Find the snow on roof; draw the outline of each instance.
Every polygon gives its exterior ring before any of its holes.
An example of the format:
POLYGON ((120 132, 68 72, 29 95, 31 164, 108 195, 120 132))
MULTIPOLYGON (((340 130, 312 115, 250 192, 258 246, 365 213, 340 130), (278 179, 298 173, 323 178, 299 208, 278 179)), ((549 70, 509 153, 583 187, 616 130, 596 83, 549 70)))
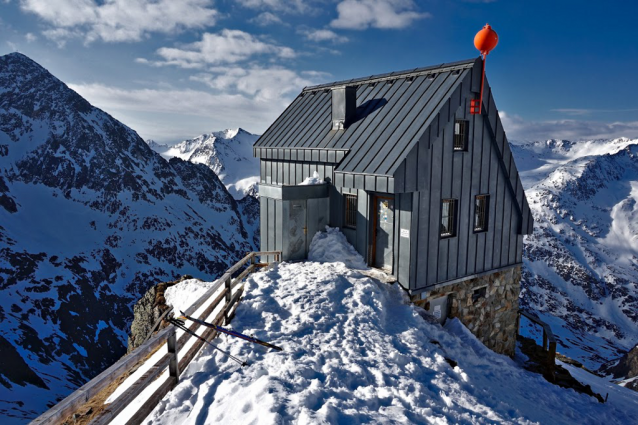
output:
POLYGON ((314 171, 312 177, 308 177, 303 181, 298 185, 314 185, 323 184, 324 182, 320 177, 317 171, 314 171))
POLYGON ((163 400, 147 420, 155 424, 246 423, 355 423, 370 422, 449 423, 543 423, 562 424, 587 423, 626 424, 638 417, 638 395, 618 386, 613 391, 627 391, 635 397, 616 397, 611 392, 608 404, 601 404, 591 397, 550 384, 539 375, 527 372, 512 360, 487 349, 456 319, 449 321, 445 328, 425 322, 415 307, 406 303, 404 293, 397 285, 382 284, 345 264, 360 265, 340 233, 330 229, 314 239, 312 252, 316 261, 278 264, 247 278, 245 295, 232 322, 233 329, 282 346, 283 352, 274 352, 224 335, 213 342, 221 348, 249 362, 250 366, 241 368, 207 346, 184 372, 177 387, 163 400), (458 366, 452 367, 445 358, 458 362, 458 366))

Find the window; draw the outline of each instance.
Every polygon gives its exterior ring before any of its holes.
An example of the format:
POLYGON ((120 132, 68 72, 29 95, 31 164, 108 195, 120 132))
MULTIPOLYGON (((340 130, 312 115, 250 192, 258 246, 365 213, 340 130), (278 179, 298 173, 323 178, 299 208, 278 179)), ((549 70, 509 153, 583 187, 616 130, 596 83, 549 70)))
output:
POLYGON ((344 199, 345 207, 344 211, 345 215, 344 220, 344 227, 349 228, 356 228, 357 196, 355 195, 344 194, 344 199))
POLYGON ((475 198, 475 208, 474 227, 474 231, 479 232, 487 230, 488 204, 489 199, 489 195, 477 195, 475 198))
POLYGON ((440 230, 441 237, 450 237, 455 236, 456 210, 456 200, 452 199, 446 199, 442 201, 441 228, 441 232, 440 230))
POLYGON ((454 127, 454 151, 463 151, 467 150, 467 141, 468 137, 469 121, 463 120, 456 120, 454 127))
POLYGON ((472 299, 473 304, 480 300, 482 298, 486 298, 487 292, 486 293, 487 288, 486 286, 482 286, 484 287, 477 288, 473 290, 472 299))

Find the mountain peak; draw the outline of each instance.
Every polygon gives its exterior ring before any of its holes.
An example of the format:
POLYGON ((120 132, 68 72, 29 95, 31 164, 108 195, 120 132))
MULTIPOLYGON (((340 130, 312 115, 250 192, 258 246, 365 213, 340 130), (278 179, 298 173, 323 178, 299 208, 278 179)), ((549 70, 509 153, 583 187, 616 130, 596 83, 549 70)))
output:
POLYGON ((239 128, 237 129, 226 129, 222 131, 216 132, 214 132, 211 134, 217 138, 226 139, 231 139, 235 137, 240 131, 244 131, 239 128))
POLYGON ((13 52, 8 54, 0 56, 0 65, 1 63, 4 69, 5 66, 10 67, 14 66, 29 67, 32 71, 39 72, 45 72, 49 75, 54 78, 48 71, 32 59, 29 57, 19 52, 13 52))

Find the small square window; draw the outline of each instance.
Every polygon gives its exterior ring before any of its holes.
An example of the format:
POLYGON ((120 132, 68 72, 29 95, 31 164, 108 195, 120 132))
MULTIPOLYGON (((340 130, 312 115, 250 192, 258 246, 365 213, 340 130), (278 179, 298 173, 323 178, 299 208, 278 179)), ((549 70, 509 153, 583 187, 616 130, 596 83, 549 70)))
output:
POLYGON ((483 287, 477 288, 473 290, 472 299, 472 303, 476 303, 479 299, 484 298, 486 298, 487 290, 486 292, 487 288, 488 287, 484 286, 483 287))
POLYGON ((468 137, 469 121, 463 120, 456 120, 454 126, 454 151, 467 151, 467 141, 468 137))
POLYGON ((441 237, 451 237, 455 236, 456 232, 456 227, 455 229, 456 221, 456 199, 442 199, 441 222, 441 226, 440 233, 441 237))
POLYGON ((344 194, 344 206, 345 204, 344 213, 344 227, 349 228, 356 229, 357 205, 357 195, 344 194))
POLYGON ((477 232, 487 231, 488 227, 488 217, 489 195, 477 195, 475 198, 475 206, 474 227, 474 231, 477 232))

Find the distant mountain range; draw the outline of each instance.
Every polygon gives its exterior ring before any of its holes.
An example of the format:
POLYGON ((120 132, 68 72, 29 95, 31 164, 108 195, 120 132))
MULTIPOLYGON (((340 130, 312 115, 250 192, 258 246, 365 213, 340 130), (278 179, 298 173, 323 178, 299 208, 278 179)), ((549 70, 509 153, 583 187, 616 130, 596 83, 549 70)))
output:
POLYGON ((257 196, 257 184, 259 180, 259 159, 253 157, 252 146, 259 137, 240 128, 233 130, 228 129, 223 131, 200 135, 192 139, 182 141, 174 145, 159 144, 151 140, 147 141, 150 147, 167 159, 175 157, 198 164, 204 164, 215 172, 235 199, 242 199, 245 195, 257 196))
POLYGON ((209 166, 173 158, 167 161, 149 147, 138 134, 88 102, 32 60, 17 52, 0 57, 0 291, 0 416, 3 424, 30 420, 124 355, 133 305, 150 286, 188 273, 208 280, 219 276, 228 266, 258 246, 258 203, 252 196, 237 202, 209 166))
POLYGON ((520 306, 540 312, 541 318, 549 323, 560 340, 558 350, 582 362, 590 369, 596 369, 607 361, 619 357, 638 344, 638 140, 622 139, 575 142, 556 140, 515 144, 512 149, 535 220, 534 234, 525 237, 523 287, 520 306))
MULTIPOLYGON (((240 129, 207 134, 171 146, 143 141, 135 132, 92 105, 26 56, 15 53, 0 57, 0 291, 0 413, 4 423, 25 421, 35 416, 124 355, 132 305, 153 284, 189 274, 211 281, 247 252, 259 248, 259 205, 255 188, 259 173, 259 162, 252 157, 252 143, 259 137, 240 129)), ((576 142, 555 140, 514 144, 512 148, 536 222, 534 233, 525 239, 522 308, 533 310, 552 326, 559 339, 559 350, 594 370, 622 356, 638 344, 638 140, 619 139, 576 142)), ((636 353, 621 360, 622 370, 632 370, 636 353)), ((523 323, 524 332, 534 334, 533 327, 523 323)))

